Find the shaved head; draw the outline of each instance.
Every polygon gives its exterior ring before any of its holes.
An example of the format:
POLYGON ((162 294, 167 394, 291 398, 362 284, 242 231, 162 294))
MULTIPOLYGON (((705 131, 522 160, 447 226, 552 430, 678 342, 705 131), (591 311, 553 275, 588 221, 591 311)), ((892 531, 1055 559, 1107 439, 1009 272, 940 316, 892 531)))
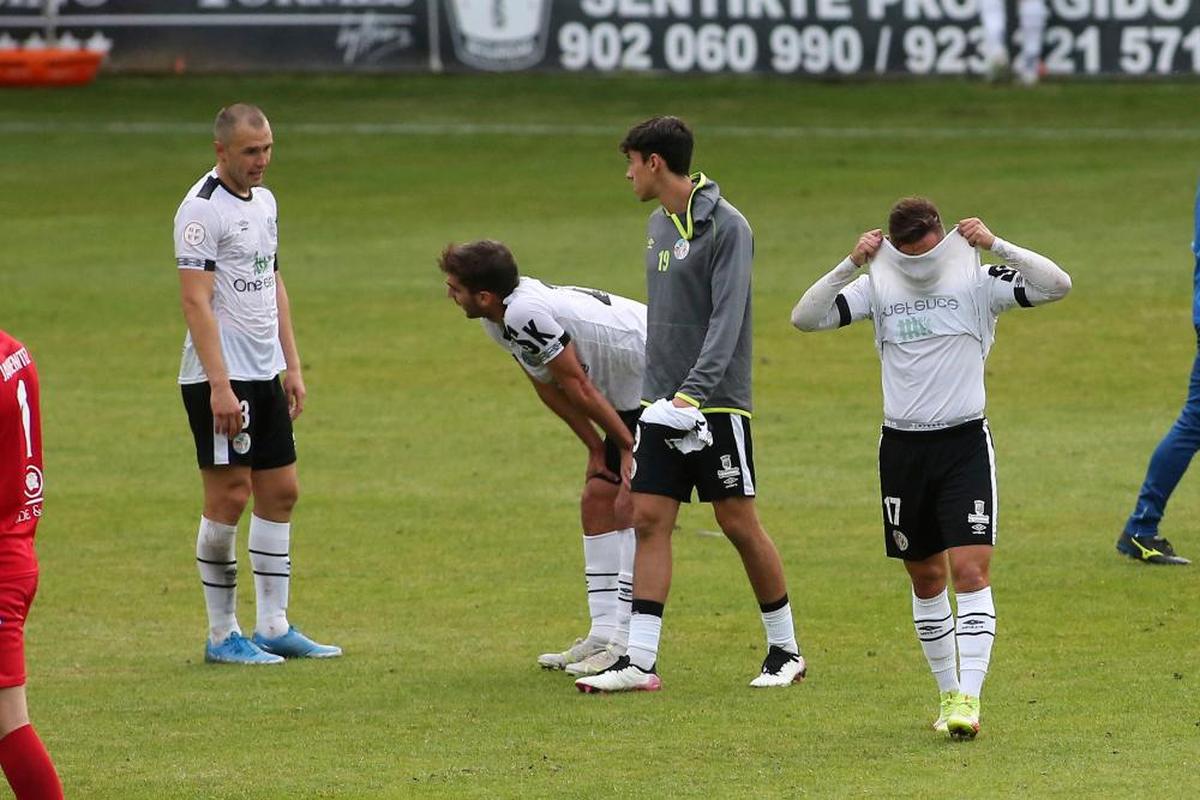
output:
POLYGON ((256 131, 263 129, 268 123, 265 115, 259 107, 244 103, 236 103, 220 110, 214 123, 214 139, 224 145, 228 145, 232 140, 235 130, 240 126, 247 126, 256 131))

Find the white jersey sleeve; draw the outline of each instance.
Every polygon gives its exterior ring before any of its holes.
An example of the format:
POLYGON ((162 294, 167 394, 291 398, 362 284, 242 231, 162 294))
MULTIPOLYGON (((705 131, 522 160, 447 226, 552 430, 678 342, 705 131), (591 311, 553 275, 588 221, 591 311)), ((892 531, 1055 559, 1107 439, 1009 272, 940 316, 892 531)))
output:
POLYGON ((872 318, 872 304, 869 274, 860 276, 840 292, 835 303, 840 316, 840 326, 848 325, 854 322, 872 318))
POLYGON ((537 296, 522 296, 515 299, 506 307, 504 321, 505 337, 514 345, 511 349, 528 372, 541 382, 549 382, 550 376, 547 364, 563 352, 571 337, 555 317, 549 305, 537 296))
POLYGON ((793 308, 791 319, 793 326, 803 331, 831 330, 870 316, 871 295, 866 275, 857 276, 858 268, 848 256, 832 270, 811 286, 793 308))
POLYGON ((221 218, 211 202, 190 196, 179 207, 174 222, 174 241, 177 268, 184 269, 215 271, 218 253, 218 245, 222 237, 221 218))
POLYGON ((1040 254, 1018 246, 996 237, 991 250, 1006 262, 999 265, 983 265, 980 284, 985 290, 992 313, 997 315, 1016 306, 1031 307, 1059 300, 1067 294, 1071 287, 1070 276, 1051 260, 1040 254))

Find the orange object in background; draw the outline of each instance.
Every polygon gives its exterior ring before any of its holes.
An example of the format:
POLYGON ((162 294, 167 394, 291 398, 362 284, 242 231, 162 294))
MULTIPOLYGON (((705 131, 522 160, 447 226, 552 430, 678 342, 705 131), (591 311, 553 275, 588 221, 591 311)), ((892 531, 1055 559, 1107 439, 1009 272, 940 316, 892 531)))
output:
POLYGON ((0 51, 0 86, 62 86, 86 84, 94 79, 104 57, 103 53, 86 50, 49 48, 33 50, 14 49, 0 51))

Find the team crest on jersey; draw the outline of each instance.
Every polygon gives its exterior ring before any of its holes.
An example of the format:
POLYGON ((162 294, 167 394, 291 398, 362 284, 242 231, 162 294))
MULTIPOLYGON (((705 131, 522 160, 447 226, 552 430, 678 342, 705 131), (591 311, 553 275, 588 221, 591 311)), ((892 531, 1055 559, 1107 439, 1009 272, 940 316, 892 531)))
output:
POLYGON ((197 246, 204 242, 206 238, 206 231, 204 227, 200 222, 192 221, 185 226, 183 233, 183 241, 190 246, 197 246))
POLYGON ((26 466, 26 472, 24 482, 24 489, 26 497, 30 499, 38 499, 42 496, 43 482, 43 473, 34 465, 31 464, 26 466))
POLYGON ((242 455, 246 454, 249 450, 251 446, 251 438, 249 434, 243 431, 235 436, 232 441, 232 445, 233 449, 237 454, 242 455))
POLYGON ((270 256, 259 254, 256 250, 253 262, 254 274, 258 275, 266 272, 272 267, 272 260, 270 256))
POLYGON ((906 551, 909 546, 909 540, 900 530, 893 530, 892 534, 893 540, 900 551, 906 551))
POLYGON ((686 258, 690 251, 690 244, 686 238, 679 238, 673 246, 673 254, 677 260, 682 260, 686 258))
POLYGON ((985 526, 990 523, 990 516, 985 513, 986 507, 985 501, 981 500, 974 500, 974 513, 968 515, 967 520, 977 532, 982 532, 984 528, 979 526, 985 526))

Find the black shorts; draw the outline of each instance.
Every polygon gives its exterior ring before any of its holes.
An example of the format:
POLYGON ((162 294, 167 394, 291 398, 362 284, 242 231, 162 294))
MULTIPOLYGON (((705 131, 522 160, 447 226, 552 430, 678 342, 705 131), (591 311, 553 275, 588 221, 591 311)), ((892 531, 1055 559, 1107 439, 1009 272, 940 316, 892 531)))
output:
POLYGON ((208 382, 181 385, 182 396, 195 442, 198 463, 201 468, 228 465, 250 466, 253 470, 271 469, 290 465, 296 461, 294 436, 286 397, 279 378, 265 381, 231 381, 231 386, 241 405, 243 426, 240 433, 232 438, 215 433, 211 409, 211 388, 208 382))
POLYGON ((638 423, 634 452, 635 460, 631 491, 665 496, 689 503, 694 487, 701 503, 732 497, 754 497, 756 492, 754 474, 752 442, 749 418, 739 414, 725 413, 705 413, 705 417, 713 436, 713 443, 700 450, 684 454, 679 452, 670 441, 682 435, 680 431, 662 425, 638 423))
MULTIPOLYGON (((612 440, 610 436, 606 435, 604 440, 606 468, 620 477, 620 450, 616 442, 612 440)), ((631 435, 636 435, 637 423, 641 413, 641 408, 632 410, 618 411, 618 415, 631 435)))
POLYGON ((981 419, 943 430, 927 431, 899 431, 884 426, 880 440, 879 463, 886 553, 890 557, 913 561, 922 560, 952 547, 995 544, 997 519, 997 491, 992 440, 986 421, 981 419))

